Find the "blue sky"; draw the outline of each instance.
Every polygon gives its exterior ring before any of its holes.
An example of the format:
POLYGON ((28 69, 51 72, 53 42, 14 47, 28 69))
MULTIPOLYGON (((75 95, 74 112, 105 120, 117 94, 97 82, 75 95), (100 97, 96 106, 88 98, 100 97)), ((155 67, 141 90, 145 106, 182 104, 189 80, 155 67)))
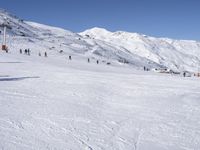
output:
POLYGON ((86 29, 94 27, 100 27, 105 28, 111 31, 121 30, 123 31, 143 33, 144 34, 157 37, 167 37, 177 39, 185 39, 200 40, 200 0, 0 0, 0 7, 7 10, 12 13, 24 19, 41 23, 60 27, 76 32, 84 31, 86 29))

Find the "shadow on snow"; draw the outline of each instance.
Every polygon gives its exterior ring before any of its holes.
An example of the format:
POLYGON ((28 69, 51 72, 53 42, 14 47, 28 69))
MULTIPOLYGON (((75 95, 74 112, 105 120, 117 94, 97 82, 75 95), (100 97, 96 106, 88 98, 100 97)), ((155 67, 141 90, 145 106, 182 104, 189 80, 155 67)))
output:
POLYGON ((0 76, 0 81, 18 81, 28 79, 39 78, 41 77, 35 76, 31 77, 17 77, 13 78, 9 77, 11 78, 4 78, 6 77, 1 78, 0 76))

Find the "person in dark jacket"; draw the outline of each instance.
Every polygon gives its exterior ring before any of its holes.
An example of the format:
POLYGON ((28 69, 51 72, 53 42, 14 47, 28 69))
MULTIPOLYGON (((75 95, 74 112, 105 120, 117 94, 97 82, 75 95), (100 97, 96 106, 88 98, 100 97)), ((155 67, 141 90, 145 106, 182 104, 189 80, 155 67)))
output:
POLYGON ((46 53, 45 51, 44 56, 47 57, 47 52, 46 53))
POLYGON ((184 71, 183 76, 186 77, 186 72, 185 73, 184 71))
POLYGON ((25 54, 27 54, 27 49, 24 50, 25 54))
POLYGON ((27 49, 27 54, 30 55, 30 49, 27 49))

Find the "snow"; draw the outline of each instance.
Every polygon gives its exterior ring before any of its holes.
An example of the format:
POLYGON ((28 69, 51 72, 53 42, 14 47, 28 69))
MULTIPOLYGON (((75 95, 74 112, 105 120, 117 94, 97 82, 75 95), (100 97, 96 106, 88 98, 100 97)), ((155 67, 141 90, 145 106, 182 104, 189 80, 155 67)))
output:
MULTIPOLYGON (((142 61, 147 61, 146 65, 153 62, 155 66, 149 66, 150 68, 159 66, 155 64, 157 64, 161 65, 176 71, 182 71, 187 70, 192 72, 196 72, 198 67, 200 63, 200 46, 199 42, 195 41, 177 40, 168 39, 164 38, 156 38, 147 36, 142 34, 134 33, 130 33, 122 31, 111 32, 104 30, 106 29, 96 28, 95 26, 95 28, 87 30, 79 34, 83 36, 88 35, 92 38, 98 40, 106 42, 106 44, 109 44, 113 46, 117 49, 124 52, 124 50, 126 50, 130 52, 129 56, 135 55, 139 56, 142 61)), ((125 59, 131 63, 132 60, 134 60, 135 56, 134 56, 130 59, 128 59, 122 55, 125 59)), ((141 63, 140 61, 139 64, 141 63)))
MULTIPOLYGON (((81 33, 74 33, 70 31, 59 28, 23 20, 3 10, 0 10, 0 23, 6 22, 13 28, 10 30, 8 30, 8 47, 11 49, 17 49, 15 50, 30 48, 33 52, 37 53, 46 51, 50 51, 50 53, 57 53, 62 50, 66 55, 81 55, 84 57, 95 57, 96 59, 101 58, 105 59, 109 61, 117 61, 120 63, 125 63, 135 68, 140 69, 144 66, 148 67, 149 69, 158 68, 167 68, 177 72, 189 71, 190 72, 195 73, 199 71, 200 61, 200 41, 175 40, 167 38, 156 38, 141 34, 136 33, 132 33, 121 31, 111 32, 105 29, 96 27, 85 31, 81 33)), ((2 31, 1 27, 0 31, 2 31)))
POLYGON ((35 55, 27 56, 23 54, 1 53, 0 58, 0 65, 1 69, 0 76, 0 149, 8 150, 42 149, 69 149, 78 150, 83 149, 96 150, 100 149, 139 150, 192 150, 200 148, 200 104, 199 102, 200 94, 199 90, 200 86, 198 78, 184 78, 179 76, 175 76, 138 71, 127 66, 108 66, 102 63, 98 65, 93 61, 89 65, 86 60, 76 57, 71 61, 64 58, 56 58, 50 55, 48 58, 40 57, 35 55))
POLYGON ((0 51, 0 149, 5 150, 49 149, 62 150, 66 149, 77 150, 83 149, 94 150, 197 150, 200 146, 200 83, 199 78, 193 77, 189 78, 185 78, 180 75, 163 74, 142 71, 144 65, 151 68, 162 67, 182 71, 184 70, 196 72, 198 68, 200 60, 200 43, 196 41, 181 41, 163 38, 155 38, 140 34, 118 31, 113 33, 104 29, 98 28, 90 29, 82 33, 75 33, 58 28, 31 22, 22 21, 18 18, 4 11, 0 10, 0 21, 4 20, 5 16, 12 27, 8 34, 8 39, 9 53, 0 51), (27 49, 28 47, 31 51, 31 55, 19 54, 19 49, 27 49), (46 59, 44 56, 44 51, 49 55, 46 59), (69 55, 72 56, 72 61, 68 59, 69 55), (90 64, 86 61, 90 57, 90 64), (39 51, 43 56, 38 56, 39 51), (95 63, 99 59, 99 64, 95 63), (24 36, 20 35, 23 31, 24 36))

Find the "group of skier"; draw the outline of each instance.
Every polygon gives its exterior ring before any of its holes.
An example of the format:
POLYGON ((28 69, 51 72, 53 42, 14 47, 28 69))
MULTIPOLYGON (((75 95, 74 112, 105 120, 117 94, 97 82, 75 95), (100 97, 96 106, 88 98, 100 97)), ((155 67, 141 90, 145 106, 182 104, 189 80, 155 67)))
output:
MULTIPOLYGON (((30 49, 25 49, 23 50, 21 49, 19 50, 20 54, 31 55, 31 53, 30 49)), ((44 57, 47 57, 47 53, 45 50, 44 55, 44 57)), ((69 56, 69 60, 72 60, 72 56, 70 54, 69 56)), ((40 53, 39 51, 38 56, 42 56, 41 51, 40 53)), ((99 64, 99 60, 96 60, 96 64, 99 64)), ((89 59, 88 57, 87 62, 90 63, 90 58, 89 59)), ((59 51, 61 53, 64 51, 59 51)))
MULTIPOLYGON (((69 60, 72 60, 72 56, 70 54, 69 56, 69 60)), ((88 57, 87 62, 90 63, 90 58, 89 59, 88 57)), ((96 63, 99 64, 99 60, 96 60, 96 63)))
MULTIPOLYGON (((44 52, 44 57, 47 57, 47 52, 44 52)), ((39 51, 38 56, 41 56, 41 52, 40 53, 39 51)))
POLYGON ((150 69, 145 66, 143 67, 144 71, 150 71, 148 70, 150 69))
MULTIPOLYGON (((31 53, 30 49, 24 49, 24 54, 26 55, 30 55, 31 53)), ((23 50, 21 49, 19 50, 20 54, 23 54, 23 50)), ((44 52, 44 57, 47 57, 47 52, 44 52)), ((39 51, 38 56, 41 56, 41 53, 39 51)))
MULTIPOLYGON (((88 57, 87 62, 90 63, 90 58, 89 59, 88 57)), ((96 63, 99 64, 99 60, 96 60, 96 63)))
MULTIPOLYGON (((25 55, 30 55, 31 52, 30 49, 25 49, 24 52, 25 55)), ((24 53, 23 52, 21 48, 20 50, 20 54, 24 53)))

